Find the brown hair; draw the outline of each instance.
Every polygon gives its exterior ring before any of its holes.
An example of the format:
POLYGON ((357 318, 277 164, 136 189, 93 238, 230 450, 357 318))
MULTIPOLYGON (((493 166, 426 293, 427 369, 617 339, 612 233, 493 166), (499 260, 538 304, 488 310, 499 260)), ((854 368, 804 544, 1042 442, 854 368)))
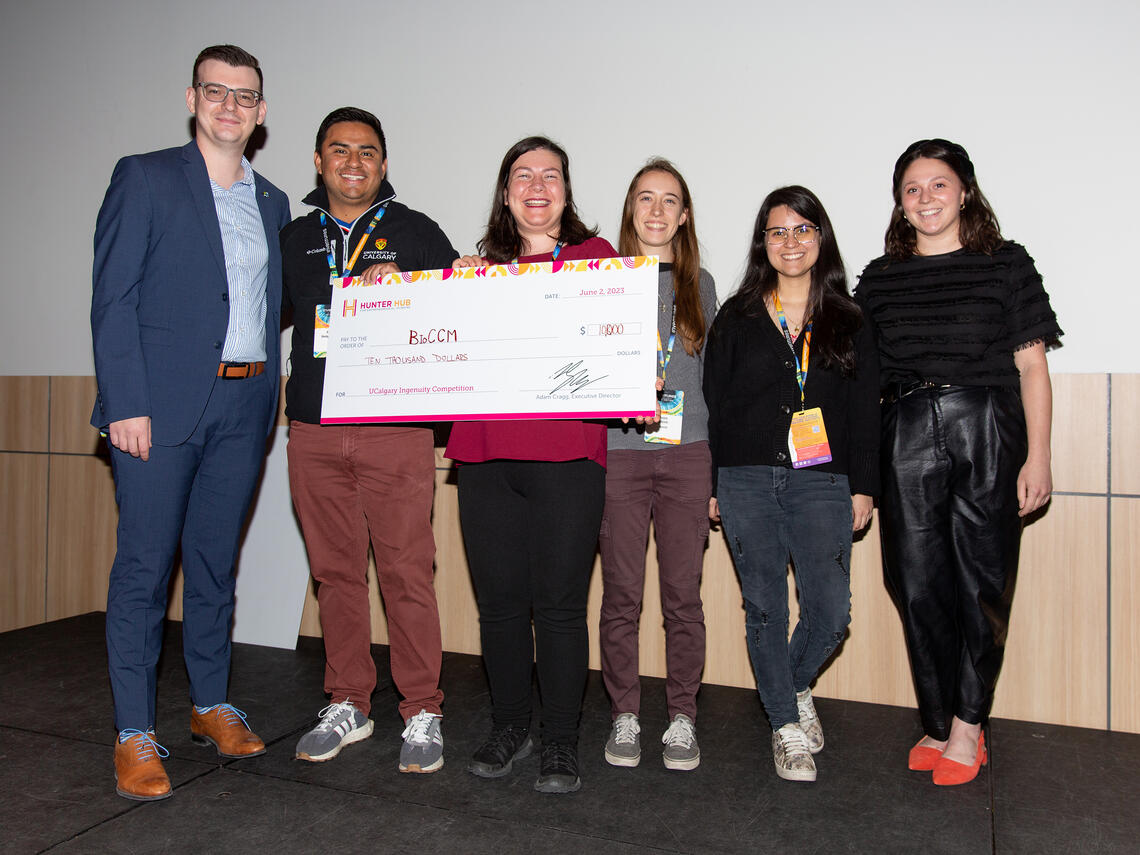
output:
POLYGON ((192 71, 192 87, 196 87, 199 82, 198 75, 198 69, 203 62, 209 60, 217 60, 236 68, 245 67, 250 67, 256 72, 259 81, 258 88, 259 92, 264 92, 264 84, 262 71, 257 60, 254 56, 243 49, 234 45, 225 44, 204 48, 195 59, 192 71))
POLYGON ((561 163, 565 193, 565 204, 556 238, 567 245, 577 245, 597 235, 597 229, 589 229, 579 218, 573 200, 568 157, 564 149, 548 138, 540 136, 532 136, 520 140, 509 149, 502 160, 493 197, 491 212, 485 233, 477 243, 479 253, 497 263, 507 262, 519 256, 522 249, 522 241, 512 214, 507 205, 504 192, 508 186, 511 167, 519 157, 531 151, 542 149, 557 155, 561 163))
POLYGON ((959 241, 966 250, 991 255, 1001 247, 1003 240, 996 215, 979 187, 972 162, 962 146, 944 139, 936 138, 916 141, 909 146, 896 161, 892 179, 892 190, 894 205, 885 237, 885 254, 895 260, 903 260, 915 254, 917 240, 914 228, 905 218, 901 202, 902 181, 907 168, 915 161, 921 158, 937 159, 947 164, 963 184, 965 195, 959 221, 959 241))
POLYGON ((680 186, 682 208, 687 214, 686 221, 679 226, 672 240, 673 259, 672 267, 676 312, 676 324, 686 353, 692 356, 701 351, 705 340, 707 324, 700 297, 700 258, 690 191, 683 177, 672 163, 662 158, 652 158, 633 176, 626 195, 620 227, 618 249, 623 256, 640 255, 640 247, 633 221, 638 182, 647 173, 662 172, 674 177, 680 186))

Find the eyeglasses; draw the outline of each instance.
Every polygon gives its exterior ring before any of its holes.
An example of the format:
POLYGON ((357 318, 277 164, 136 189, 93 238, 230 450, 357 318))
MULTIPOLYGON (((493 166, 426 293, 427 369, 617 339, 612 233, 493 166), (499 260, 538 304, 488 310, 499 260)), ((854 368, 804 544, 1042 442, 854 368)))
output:
POLYGON ((203 96, 206 100, 213 102, 224 102, 231 93, 233 93, 235 101, 239 106, 246 108, 255 108, 263 97, 261 93, 251 89, 241 88, 230 88, 218 83, 201 82, 195 85, 201 88, 203 96))
POLYGON ((800 244, 810 244, 815 241, 819 227, 808 224, 801 224, 790 229, 783 227, 772 227, 764 230, 768 244, 778 245, 786 242, 789 234, 800 244))

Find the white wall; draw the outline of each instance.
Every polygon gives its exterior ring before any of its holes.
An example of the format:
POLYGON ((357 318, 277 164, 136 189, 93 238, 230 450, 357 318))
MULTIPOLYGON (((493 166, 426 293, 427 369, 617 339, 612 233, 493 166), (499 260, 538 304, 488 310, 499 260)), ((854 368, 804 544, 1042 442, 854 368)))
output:
POLYGON ((783 183, 804 183, 826 203, 853 273, 879 252, 890 205, 890 170, 899 151, 916 138, 945 135, 966 145, 1007 235, 1025 244, 1038 261, 1067 337, 1051 358, 1055 372, 1140 372, 1140 357, 1130 341, 1139 308, 1133 230, 1140 185, 1137 168, 1140 6, 1134 0, 905 2, 658 2, 654 4, 469 2, 325 4, 295 0, 206 0, 179 4, 140 0, 3 2, 0 48, 4 202, 0 232, 0 374, 91 374, 88 308, 93 223, 114 162, 120 155, 184 143, 189 131, 183 97, 195 53, 204 45, 232 40, 259 56, 266 74, 268 140, 254 166, 290 194, 295 215, 314 180, 311 160, 315 127, 330 108, 353 103, 379 114, 389 140, 390 176, 402 200, 436 217, 460 251, 470 251, 484 224, 497 165, 505 149, 524 134, 543 132, 562 142, 571 155, 574 188, 582 215, 614 240, 628 178, 649 155, 673 158, 689 179, 706 260, 723 298, 733 290, 743 265, 755 213, 765 192, 783 183))

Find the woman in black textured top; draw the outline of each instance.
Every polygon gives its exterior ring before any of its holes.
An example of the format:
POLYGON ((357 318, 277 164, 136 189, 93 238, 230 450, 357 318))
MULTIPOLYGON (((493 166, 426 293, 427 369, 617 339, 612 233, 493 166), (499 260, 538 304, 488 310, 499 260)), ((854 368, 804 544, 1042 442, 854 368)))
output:
POLYGON ((747 644, 761 699, 770 722, 776 773, 786 780, 813 781, 817 775, 812 755, 823 748, 823 735, 809 686, 844 638, 850 611, 849 572, 853 530, 865 528, 872 514, 872 497, 878 493, 878 367, 873 339, 848 291, 846 275, 830 221, 819 200, 807 189, 793 185, 769 193, 757 216, 748 267, 740 287, 719 312, 707 340, 704 382, 715 486, 710 516, 722 518, 745 600, 747 644), (801 608, 799 620, 789 642, 787 572, 789 558, 793 564, 801 608))
POLYGON ((1020 541, 1021 519, 1046 504, 1052 489, 1050 463, 1051 390, 1045 352, 1062 335, 1033 262, 1022 246, 1002 239, 996 217, 979 188, 967 151, 955 143, 936 139, 916 141, 898 158, 893 177, 894 208, 886 236, 886 255, 866 265, 855 294, 877 338, 883 384, 881 533, 884 570, 901 611, 925 736, 909 751, 908 768, 933 771, 933 783, 947 785, 971 781, 987 759, 982 724, 989 712, 1003 654, 1020 541))

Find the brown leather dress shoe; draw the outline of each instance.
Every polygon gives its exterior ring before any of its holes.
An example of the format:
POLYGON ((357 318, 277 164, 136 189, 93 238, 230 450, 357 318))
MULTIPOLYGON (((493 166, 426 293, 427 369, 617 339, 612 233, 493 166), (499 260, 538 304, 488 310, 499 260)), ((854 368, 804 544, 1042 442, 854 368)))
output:
POLYGON ((153 732, 125 731, 119 736, 122 741, 116 741, 114 756, 117 793, 124 798, 141 801, 153 801, 167 798, 172 795, 171 785, 160 758, 168 756, 168 752, 153 739, 153 732))
POLYGON ((213 744, 221 756, 229 758, 241 758, 255 756, 265 753, 265 743, 251 731, 245 721, 245 714, 228 704, 219 704, 205 713, 198 713, 197 709, 192 707, 190 730, 192 741, 198 744, 213 744))

